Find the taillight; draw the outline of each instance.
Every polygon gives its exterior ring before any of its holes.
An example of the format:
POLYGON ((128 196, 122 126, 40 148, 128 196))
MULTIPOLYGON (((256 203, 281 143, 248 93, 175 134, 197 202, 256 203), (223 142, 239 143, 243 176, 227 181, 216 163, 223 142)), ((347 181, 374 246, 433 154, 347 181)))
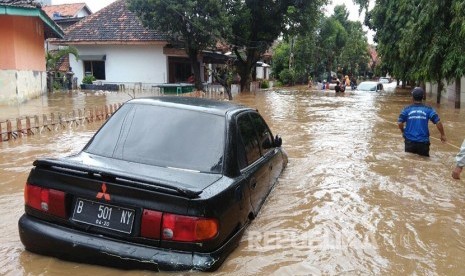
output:
POLYGON ((199 242, 209 240, 216 237, 218 233, 218 221, 215 219, 199 217, 184 216, 144 209, 142 214, 141 231, 141 236, 147 238, 167 240, 171 241, 190 242, 199 242))
POLYGON ((143 212, 142 216, 141 229, 141 236, 144 237, 154 239, 160 239, 160 232, 161 226, 162 212, 155 211, 149 210, 144 209, 143 212))
POLYGON ((163 214, 162 227, 162 239, 167 240, 187 242, 195 242, 208 240, 214 238, 218 233, 218 222, 216 219, 197 217, 184 216, 172 214, 165 213, 163 214))
POLYGON ((65 197, 65 193, 57 190, 44 188, 32 185, 27 183, 24 192, 25 204, 30 207, 59 217, 66 218, 65 197))

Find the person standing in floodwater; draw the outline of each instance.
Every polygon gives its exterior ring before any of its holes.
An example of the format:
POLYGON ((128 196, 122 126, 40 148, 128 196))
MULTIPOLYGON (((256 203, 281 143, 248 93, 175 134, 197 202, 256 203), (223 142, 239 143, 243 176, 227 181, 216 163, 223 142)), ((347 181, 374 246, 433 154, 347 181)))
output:
POLYGON ((350 86, 351 84, 351 83, 350 79, 348 75, 346 75, 344 81, 344 85, 346 88, 350 86))
POLYGON ((446 142, 446 138, 443 126, 438 115, 434 109, 430 106, 423 104, 424 92, 421 87, 416 87, 412 90, 413 104, 405 107, 401 112, 398 119, 398 126, 404 138, 405 146, 405 152, 415 153, 424 156, 429 156, 430 145, 428 123, 430 120, 435 124, 441 135, 440 140, 444 143, 446 142), (404 129, 405 122, 406 124, 404 129))
POLYGON ((336 82, 335 91, 336 93, 343 92, 342 87, 341 89, 340 82, 338 81, 336 82))
POLYGON ((460 175, 464 166, 465 166, 465 140, 464 140, 461 147, 460 151, 457 153, 456 158, 456 166, 452 172, 452 177, 455 179, 460 179, 460 175))

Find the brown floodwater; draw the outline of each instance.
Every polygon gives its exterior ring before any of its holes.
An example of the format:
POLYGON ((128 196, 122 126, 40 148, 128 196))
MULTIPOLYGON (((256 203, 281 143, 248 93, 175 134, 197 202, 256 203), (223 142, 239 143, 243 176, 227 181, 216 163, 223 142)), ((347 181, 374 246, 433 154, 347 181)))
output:
MULTIPOLYGON (((454 165, 454 157, 465 136, 465 111, 453 109, 453 103, 434 104, 434 98, 428 97, 427 102, 436 108, 445 127, 448 143, 440 143, 438 130, 430 123, 432 138, 430 159, 403 152, 403 141, 396 122, 400 109, 411 102, 408 91, 400 90, 378 94, 372 93, 346 93, 340 96, 334 93, 291 88, 283 88, 278 90, 236 95, 234 101, 259 109, 274 133, 283 136, 283 145, 289 156, 289 164, 255 220, 250 225, 239 245, 215 274, 224 275, 270 275, 371 274, 394 275, 416 274, 425 275, 462 275, 465 271, 465 180, 453 180, 450 175, 454 165)), ((101 123, 92 123, 70 128, 50 131, 46 130, 24 138, 0 143, 0 275, 115 275, 149 275, 150 271, 127 271, 63 261, 26 252, 19 239, 17 222, 23 211, 23 187, 34 160, 39 157, 59 157, 78 152, 98 128, 101 123)), ((27 115, 34 115, 123 102, 129 99, 129 95, 122 93, 100 94, 64 93, 45 96, 19 106, 0 107, 0 121, 27 115)), ((197 272, 159 273, 172 275, 205 274, 197 272)))

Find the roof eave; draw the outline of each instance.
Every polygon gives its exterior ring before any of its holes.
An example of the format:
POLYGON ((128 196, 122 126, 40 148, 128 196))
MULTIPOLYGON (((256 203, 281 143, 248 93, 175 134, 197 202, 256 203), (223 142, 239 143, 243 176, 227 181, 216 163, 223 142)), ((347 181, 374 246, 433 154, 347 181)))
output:
POLYGON ((0 6, 0 15, 21 16, 35 17, 39 17, 42 22, 44 22, 45 28, 48 29, 53 36, 51 37, 59 38, 63 38, 65 33, 61 29, 53 20, 49 18, 43 10, 35 8, 31 8, 12 6, 0 6))
POLYGON ((166 41, 161 41, 155 40, 147 41, 133 40, 135 41, 129 40, 53 40, 55 41, 50 41, 51 44, 58 45, 160 45, 164 46, 168 44, 168 42, 166 41))

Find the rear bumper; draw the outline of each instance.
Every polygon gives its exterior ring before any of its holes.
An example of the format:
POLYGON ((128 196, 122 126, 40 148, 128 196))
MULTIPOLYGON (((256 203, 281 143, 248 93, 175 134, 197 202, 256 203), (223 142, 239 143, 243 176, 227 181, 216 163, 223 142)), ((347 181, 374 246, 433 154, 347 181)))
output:
POLYGON ((150 247, 118 240, 111 239, 98 235, 94 235, 55 225, 45 222, 24 214, 20 219, 18 223, 20 237, 21 241, 27 250, 36 253, 55 257, 66 260, 92 264, 102 265, 127 269, 170 270, 178 271, 189 270, 212 271, 217 269, 222 263, 230 252, 237 246, 245 229, 245 226, 239 231, 219 249, 214 252, 208 253, 196 253, 179 251, 175 251, 167 249, 150 247))

